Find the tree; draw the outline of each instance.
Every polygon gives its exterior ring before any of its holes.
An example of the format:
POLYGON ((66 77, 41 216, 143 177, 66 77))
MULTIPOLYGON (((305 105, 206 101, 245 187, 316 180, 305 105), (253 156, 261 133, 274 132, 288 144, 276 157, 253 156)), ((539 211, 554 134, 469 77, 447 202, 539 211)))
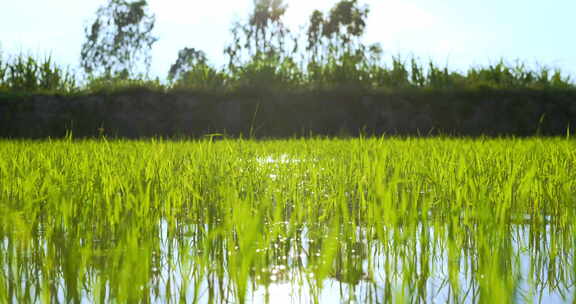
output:
POLYGON ((359 6, 357 0, 340 0, 330 11, 325 18, 323 13, 317 10, 310 16, 310 22, 307 34, 308 45, 307 50, 312 53, 313 60, 317 59, 320 47, 324 47, 330 56, 334 56, 339 51, 345 53, 352 53, 355 46, 361 46, 360 40, 364 33, 366 25, 366 20, 369 13, 369 8, 359 6))
POLYGON ((184 48, 178 52, 178 56, 177 60, 171 67, 168 74, 168 80, 171 82, 179 80, 183 78, 185 74, 194 69, 194 68, 207 66, 207 61, 206 56, 204 52, 200 50, 196 50, 195 48, 184 48))
POLYGON ((146 75, 149 71, 151 60, 150 53, 152 46, 158 39, 151 34, 155 23, 155 16, 148 11, 148 5, 146 0, 133 1, 121 0, 110 0, 107 5, 98 9, 96 18, 91 27, 85 29, 86 41, 82 44, 81 55, 81 66, 88 75, 97 75, 105 77, 117 77, 125 79, 135 74, 143 64, 146 75))
POLYGON ((254 41, 254 44, 257 52, 269 52, 283 49, 283 38, 289 32, 283 23, 282 18, 286 11, 287 7, 283 2, 283 0, 254 0, 254 10, 250 18, 249 23, 254 41), (271 38, 278 38, 277 50, 275 48, 271 38))
POLYGON ((260 87, 268 89, 279 87, 286 88, 299 82, 303 76, 294 58, 298 51, 298 37, 292 34, 282 19, 288 7, 283 0, 254 0, 254 8, 246 23, 236 23, 232 29, 233 42, 224 50, 229 59, 228 66, 232 79, 239 80, 239 85, 249 87, 260 87))
MULTIPOLYGON (((285 5, 283 0, 254 0, 254 9, 249 18, 246 24, 237 23, 232 27, 233 43, 226 48, 225 51, 229 58, 229 67, 242 64, 242 55, 246 55, 252 60, 255 59, 259 60, 277 57, 285 57, 286 38, 289 36, 290 32, 283 22, 282 18, 287 10, 287 5, 285 5), (248 52, 243 54, 242 49, 248 52)), ((296 43, 293 47, 297 48, 296 43)), ((291 39, 295 42, 297 39, 291 39)))
POLYGON ((306 49, 308 57, 307 69, 310 80, 320 85, 324 83, 344 83, 365 84, 371 76, 370 70, 380 61, 381 49, 378 45, 365 46, 361 39, 364 33, 369 12, 369 7, 358 4, 358 0, 339 0, 327 14, 315 10, 309 18, 309 25, 306 33, 307 43, 306 49))
POLYGON ((319 48, 322 42, 323 32, 324 17, 323 13, 316 9, 311 16, 309 22, 310 22, 309 27, 307 33, 307 38, 308 44, 306 50, 311 53, 311 57, 312 61, 317 61, 319 54, 319 48))
POLYGON ((222 72, 216 70, 208 64, 208 61, 204 52, 193 48, 184 48, 178 52, 178 57, 175 63, 170 68, 168 75, 168 79, 172 84, 174 88, 184 88, 205 90, 220 89, 225 85, 226 75, 222 72))

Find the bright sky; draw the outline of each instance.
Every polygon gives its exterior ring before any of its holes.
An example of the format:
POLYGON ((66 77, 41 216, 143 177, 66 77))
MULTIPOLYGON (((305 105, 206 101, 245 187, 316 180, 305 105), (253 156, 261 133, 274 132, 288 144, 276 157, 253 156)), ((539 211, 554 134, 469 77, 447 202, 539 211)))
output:
MULTIPOLYGON (((576 0, 361 0, 360 3, 368 4, 371 10, 365 40, 369 42, 379 42, 387 55, 413 55, 425 60, 430 58, 439 64, 448 63, 450 68, 463 71, 468 67, 492 63, 503 58, 511 63, 518 59, 534 66, 538 63, 576 75, 576 17, 576 0)), ((5 0, 0 9, 0 49, 7 55, 22 52, 38 55, 52 54, 58 63, 78 68, 80 47, 84 39, 84 27, 90 25, 98 7, 105 4, 106 0, 25 0, 13 1, 5 0)), ((226 62, 222 50, 230 38, 229 30, 234 20, 246 19, 252 6, 253 0, 148 0, 152 11, 156 16, 156 36, 160 38, 153 48, 152 75, 164 78, 170 66, 176 59, 178 50, 188 46, 204 50, 213 64, 220 66, 226 62)), ((314 9, 328 10, 337 0, 285 0, 289 7, 285 21, 294 30, 305 26, 309 16, 314 9)))

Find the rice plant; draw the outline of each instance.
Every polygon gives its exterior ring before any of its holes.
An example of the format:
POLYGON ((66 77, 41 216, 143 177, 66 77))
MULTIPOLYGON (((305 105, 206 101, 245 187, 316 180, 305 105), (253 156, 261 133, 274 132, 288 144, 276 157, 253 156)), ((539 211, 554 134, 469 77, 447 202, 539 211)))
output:
POLYGON ((575 260, 574 206, 576 194, 576 146, 572 139, 502 139, 394 138, 322 139, 262 141, 234 140, 166 141, 159 139, 145 141, 69 140, 53 141, 0 141, 0 302, 36 303, 61 302, 100 302, 274 303, 288 299, 295 303, 345 303, 448 302, 463 303, 570 302, 574 300, 575 260))

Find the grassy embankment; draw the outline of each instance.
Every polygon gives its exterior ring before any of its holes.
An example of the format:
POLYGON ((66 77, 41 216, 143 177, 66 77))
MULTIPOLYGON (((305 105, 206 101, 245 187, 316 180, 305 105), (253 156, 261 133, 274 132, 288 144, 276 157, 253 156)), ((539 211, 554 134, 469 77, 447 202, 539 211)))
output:
POLYGON ((95 78, 78 85, 75 76, 49 61, 40 62, 21 56, 0 66, 0 136, 7 138, 32 138, 63 137, 70 132, 77 137, 96 137, 100 136, 137 138, 150 137, 199 137, 212 133, 225 133, 232 136, 255 137, 286 137, 315 135, 379 135, 383 134, 414 135, 501 136, 566 135, 576 124, 576 91, 570 79, 550 70, 531 71, 521 65, 509 66, 502 63, 492 66, 469 70, 466 74, 440 69, 432 64, 426 67, 413 62, 394 61, 390 67, 377 62, 347 59, 301 69, 281 67, 267 61, 257 61, 229 70, 215 70, 207 65, 197 66, 176 81, 166 84, 147 80, 108 78, 95 78))
POLYGON ((286 297, 290 289, 303 300, 376 302, 430 300, 440 297, 460 302, 500 303, 546 299, 551 295, 568 302, 574 298, 575 249, 576 146, 572 139, 381 139, 327 140, 318 139, 262 142, 236 140, 184 142, 153 141, 2 141, 0 147, 0 302, 78 302, 83 299, 95 302, 136 302, 161 301, 238 302, 286 297))

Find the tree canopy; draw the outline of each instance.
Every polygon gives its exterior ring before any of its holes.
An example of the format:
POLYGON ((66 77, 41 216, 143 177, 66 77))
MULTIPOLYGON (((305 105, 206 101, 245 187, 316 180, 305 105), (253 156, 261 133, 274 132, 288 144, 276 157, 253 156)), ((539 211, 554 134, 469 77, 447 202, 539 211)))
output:
POLYGON ((96 19, 90 27, 85 28, 86 41, 82 44, 81 55, 81 66, 88 75, 97 76, 126 78, 142 72, 137 68, 144 66, 144 73, 147 74, 151 63, 151 57, 150 53, 152 46, 158 39, 152 35, 155 23, 155 16, 148 11, 148 4, 146 0, 131 1, 123 0, 109 0, 108 5, 98 8, 96 19))

